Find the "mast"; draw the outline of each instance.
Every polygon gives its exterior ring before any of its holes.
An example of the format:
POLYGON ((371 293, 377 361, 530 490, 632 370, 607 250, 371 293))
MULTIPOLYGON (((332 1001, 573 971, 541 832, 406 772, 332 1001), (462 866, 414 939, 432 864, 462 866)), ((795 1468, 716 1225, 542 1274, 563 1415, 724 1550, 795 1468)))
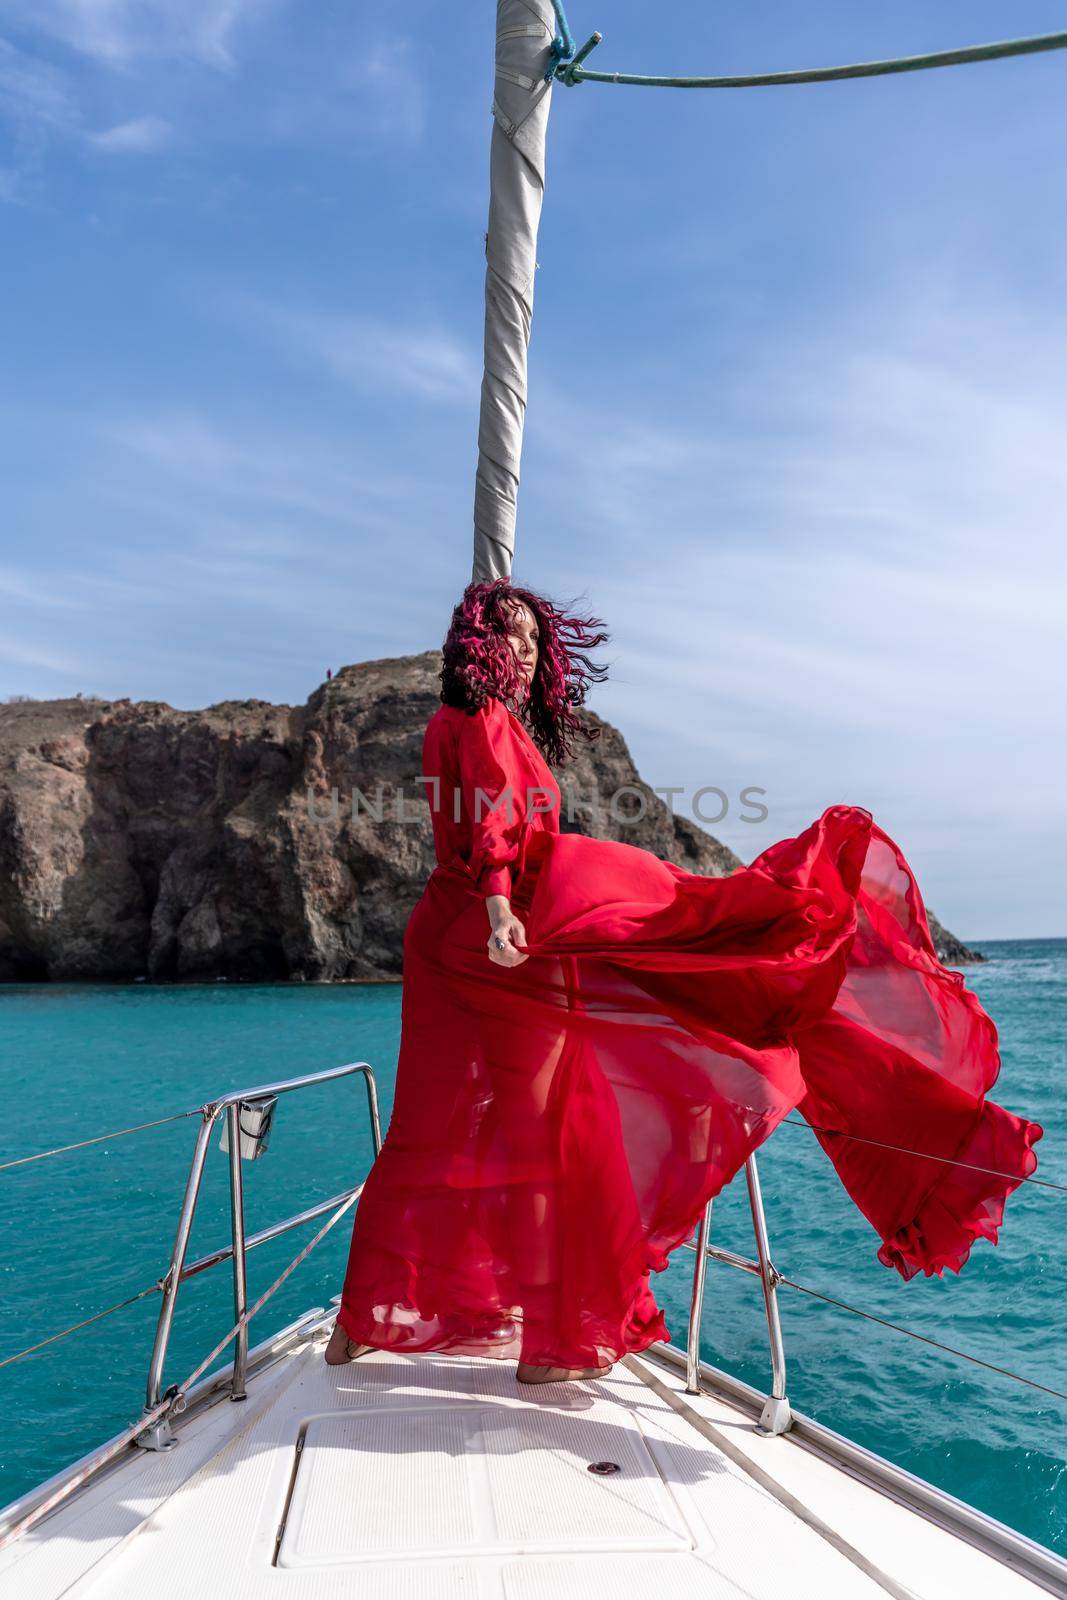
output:
POLYGON ((551 94, 556 15, 552 0, 497 0, 495 88, 490 163, 490 200, 486 250, 484 368, 481 395, 474 515, 473 581, 510 576, 514 551, 518 485, 527 396, 527 359, 532 319, 537 240, 545 183, 545 142, 551 94))

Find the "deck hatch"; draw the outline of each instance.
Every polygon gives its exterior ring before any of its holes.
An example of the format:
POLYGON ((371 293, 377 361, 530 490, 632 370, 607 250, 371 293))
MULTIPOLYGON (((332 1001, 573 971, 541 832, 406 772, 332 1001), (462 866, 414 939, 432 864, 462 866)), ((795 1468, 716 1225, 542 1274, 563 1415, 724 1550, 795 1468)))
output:
POLYGON ((277 1565, 295 1568, 458 1555, 504 1555, 515 1552, 692 1550, 694 1542, 675 1500, 664 1483, 633 1416, 614 1407, 611 1419, 543 1409, 466 1404, 350 1412, 310 1418, 299 1462, 277 1565), (620 1468, 607 1478, 591 1475, 588 1464, 607 1459, 620 1468))

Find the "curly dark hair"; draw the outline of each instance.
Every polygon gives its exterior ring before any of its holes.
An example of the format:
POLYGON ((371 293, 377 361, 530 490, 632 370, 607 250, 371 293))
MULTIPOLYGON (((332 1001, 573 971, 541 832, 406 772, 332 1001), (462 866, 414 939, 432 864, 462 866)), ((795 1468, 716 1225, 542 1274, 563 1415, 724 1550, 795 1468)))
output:
POLYGON ((588 652, 611 637, 600 619, 582 615, 506 578, 469 583, 454 611, 443 647, 441 702, 475 713, 491 697, 511 699, 521 708, 522 720, 548 762, 559 763, 573 755, 576 735, 591 743, 600 737, 600 728, 589 726, 576 715, 591 685, 608 677, 608 669, 590 660, 588 652), (539 628, 538 664, 529 690, 507 639, 510 609, 519 601, 530 609, 539 628))

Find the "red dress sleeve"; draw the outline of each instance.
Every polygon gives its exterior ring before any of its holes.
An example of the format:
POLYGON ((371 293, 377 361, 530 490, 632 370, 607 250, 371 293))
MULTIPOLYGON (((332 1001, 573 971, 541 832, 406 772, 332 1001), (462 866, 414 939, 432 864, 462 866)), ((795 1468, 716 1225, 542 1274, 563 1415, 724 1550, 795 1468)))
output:
POLYGON ((514 736, 503 704, 491 699, 476 712, 461 718, 457 752, 463 812, 470 825, 471 844, 468 864, 480 893, 486 897, 497 894, 510 896, 512 889, 512 867, 520 858, 527 824, 523 784, 514 755, 514 736))

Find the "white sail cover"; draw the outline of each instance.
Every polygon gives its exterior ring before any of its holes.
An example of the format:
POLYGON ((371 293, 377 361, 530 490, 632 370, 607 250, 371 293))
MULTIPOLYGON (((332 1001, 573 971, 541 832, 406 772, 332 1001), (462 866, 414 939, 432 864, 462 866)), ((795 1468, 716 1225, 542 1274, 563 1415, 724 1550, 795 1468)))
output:
POLYGON ((527 359, 532 317, 537 237, 544 193, 546 133, 552 85, 545 78, 556 28, 552 0, 498 0, 495 85, 490 171, 490 202, 486 252, 484 359, 475 496, 473 579, 477 581, 510 575, 515 543, 516 508, 527 394, 527 359))

